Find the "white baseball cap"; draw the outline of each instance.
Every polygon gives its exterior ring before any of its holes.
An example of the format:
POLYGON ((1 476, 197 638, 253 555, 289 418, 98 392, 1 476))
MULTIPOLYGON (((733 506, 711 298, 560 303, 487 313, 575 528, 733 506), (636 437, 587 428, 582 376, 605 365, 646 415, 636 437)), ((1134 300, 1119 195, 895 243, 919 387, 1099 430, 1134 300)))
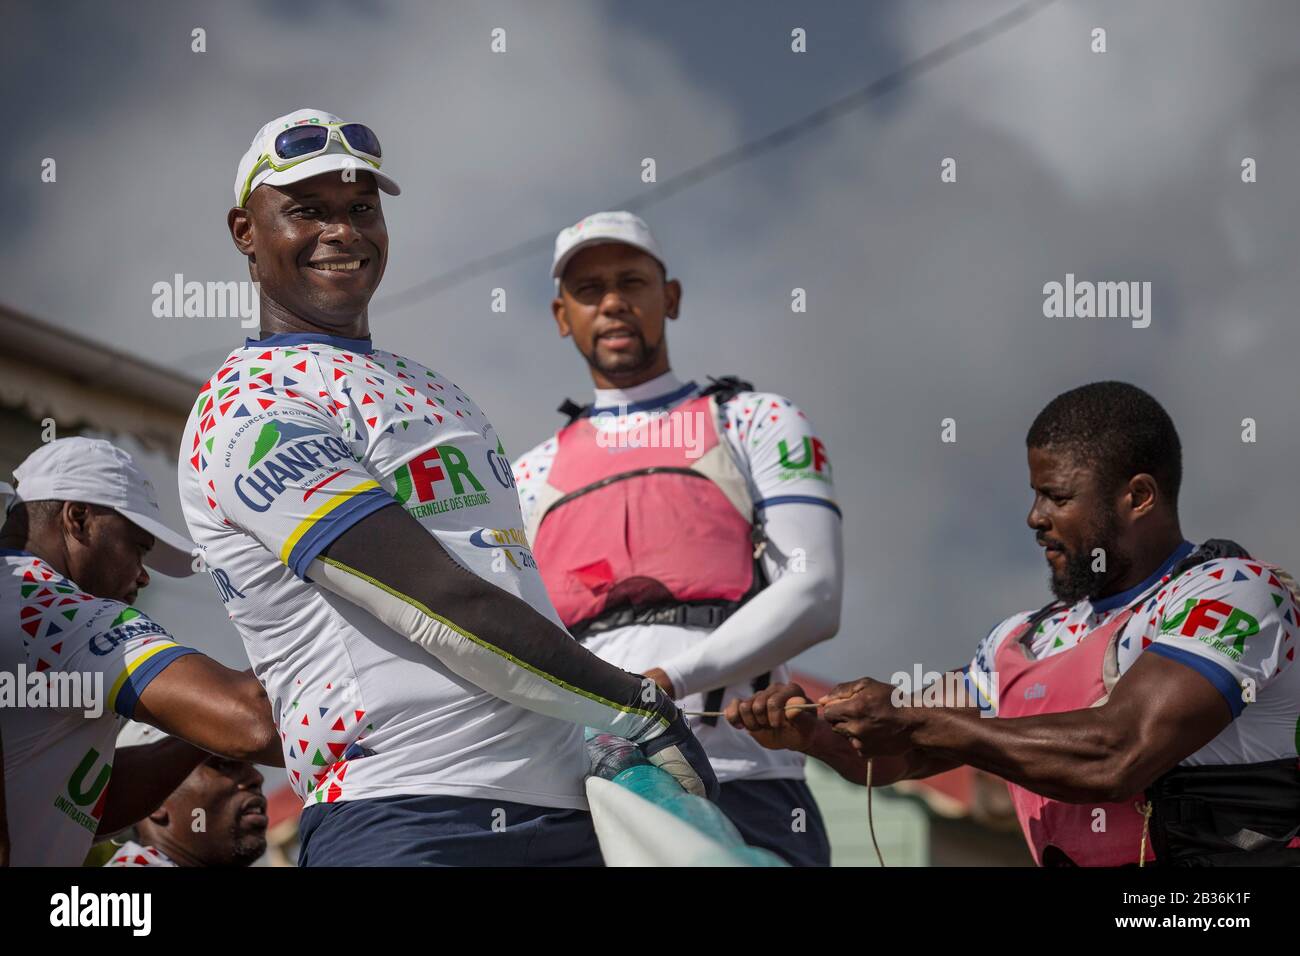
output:
POLYGON ((234 186, 235 205, 242 205, 246 182, 249 194, 263 183, 277 186, 293 183, 325 173, 351 169, 372 173, 379 188, 390 195, 400 195, 400 186, 392 177, 367 161, 354 156, 349 152, 336 131, 331 135, 326 152, 280 171, 275 170, 265 163, 253 174, 259 163, 271 150, 275 137, 284 130, 299 125, 343 125, 343 120, 333 114, 313 109, 299 109, 268 122, 257 133, 240 161, 234 186))
POLYGON ((157 542, 144 558, 146 566, 171 577, 191 576, 194 543, 164 525, 152 483, 138 468, 128 453, 107 441, 82 437, 56 439, 43 445, 27 457, 13 472, 17 483, 17 499, 21 501, 55 500, 81 502, 112 508, 135 525, 154 536, 157 542))
POLYGON ((663 264, 664 260, 657 243, 648 226, 640 217, 625 211, 609 211, 595 213, 560 231, 556 239, 552 275, 557 281, 561 278, 568 263, 577 252, 589 246, 613 242, 626 244, 644 251, 663 264))

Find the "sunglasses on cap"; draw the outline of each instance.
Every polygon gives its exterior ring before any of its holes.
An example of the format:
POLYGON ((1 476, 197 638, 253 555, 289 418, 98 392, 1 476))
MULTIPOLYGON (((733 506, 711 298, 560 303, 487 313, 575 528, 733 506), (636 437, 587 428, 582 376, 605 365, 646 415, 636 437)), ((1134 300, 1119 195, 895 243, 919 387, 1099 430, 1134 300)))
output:
POLYGON ((377 168, 382 165, 382 151, 377 135, 367 126, 357 123, 319 124, 312 123, 294 126, 275 135, 250 171, 241 192, 239 205, 243 206, 251 192, 251 184, 256 175, 265 168, 280 172, 328 152, 331 140, 341 143, 346 151, 377 168))

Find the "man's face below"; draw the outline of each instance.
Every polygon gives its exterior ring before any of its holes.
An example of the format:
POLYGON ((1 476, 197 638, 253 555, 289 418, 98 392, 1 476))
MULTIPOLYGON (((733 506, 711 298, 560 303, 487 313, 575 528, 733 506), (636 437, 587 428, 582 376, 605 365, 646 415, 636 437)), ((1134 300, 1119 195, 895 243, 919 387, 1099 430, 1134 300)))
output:
POLYGON ((665 281, 664 269, 655 258, 627 244, 610 242, 592 246, 578 252, 566 266, 556 304, 556 316, 563 334, 572 335, 576 347, 592 367, 606 375, 626 375, 652 366, 663 349, 665 317, 675 317, 680 294, 678 283, 665 281))
POLYGON ((266 849, 267 805, 261 789, 263 777, 253 764, 212 756, 195 768, 182 786, 166 803, 173 837, 183 844, 192 856, 206 866, 246 866, 259 858, 266 849), (196 830, 198 820, 203 820, 203 828, 196 830))
POLYGON ((85 506, 90 509, 86 521, 86 542, 70 555, 70 577, 84 591, 97 597, 134 604, 140 590, 148 585, 150 578, 143 564, 145 557, 155 545, 155 538, 112 509, 96 506, 85 506))
POLYGON ((1050 587, 1056 599, 1071 605, 1086 598, 1095 598, 1103 592, 1109 582, 1125 574, 1131 561, 1122 549, 1120 520, 1115 499, 1102 491, 1095 472, 1068 450, 1055 448, 1030 448, 1028 454, 1030 481, 1035 497, 1027 519, 1045 553, 1050 573, 1050 587))
POLYGON ((251 193, 246 206, 252 223, 251 235, 256 274, 262 293, 290 312, 326 329, 347 325, 366 308, 386 269, 388 238, 375 177, 361 170, 350 183, 336 171, 284 186, 261 185, 251 193))

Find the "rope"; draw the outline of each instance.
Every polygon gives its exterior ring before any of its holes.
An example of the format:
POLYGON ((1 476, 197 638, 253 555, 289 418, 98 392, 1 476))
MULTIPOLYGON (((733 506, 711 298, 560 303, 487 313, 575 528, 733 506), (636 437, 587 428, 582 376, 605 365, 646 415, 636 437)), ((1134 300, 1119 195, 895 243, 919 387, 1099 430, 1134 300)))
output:
POLYGON ((881 851, 878 844, 874 827, 872 804, 872 777, 873 761, 871 757, 866 759, 866 781, 869 831, 874 849, 881 869, 886 867, 881 851))
POLYGON ((1145 853, 1149 830, 1149 823, 1153 810, 1152 802, 1148 800, 1145 805, 1136 803, 1134 805, 1137 810, 1142 814, 1144 819, 1140 845, 1139 859, 1138 864, 1139 868, 1144 867, 1145 861, 1145 853))
MULTIPOLYGON (((872 758, 866 758, 866 782, 867 794, 868 826, 872 844, 880 866, 885 869, 886 864, 879 846, 874 826, 874 820, 872 794, 872 782, 873 762, 872 758)), ((685 716, 706 717, 721 717, 726 715, 723 711, 681 711, 685 716)), ((816 710, 819 705, 812 703, 801 705, 787 705, 786 709, 803 710, 816 710)))
MULTIPOLYGON (((875 830, 872 797, 872 782, 873 762, 872 758, 866 758, 866 775, 868 822, 869 831, 873 847, 881 868, 887 867, 879 846, 875 830)), ((1146 847, 1149 835, 1150 818, 1153 812, 1153 804, 1148 800, 1145 804, 1135 803, 1135 809, 1143 815, 1143 826, 1140 845, 1138 867, 1144 867, 1146 847)), ((682 711, 686 716, 708 717, 725 717, 724 711, 682 711)), ((810 703, 802 705, 788 705, 786 709, 805 710, 816 710, 819 705, 810 703)))
MULTIPOLYGON (((725 711, 680 711, 684 716, 704 717, 721 717, 725 716, 725 711)), ((819 705, 813 703, 801 705, 786 705, 785 709, 790 710, 816 710, 819 705)))

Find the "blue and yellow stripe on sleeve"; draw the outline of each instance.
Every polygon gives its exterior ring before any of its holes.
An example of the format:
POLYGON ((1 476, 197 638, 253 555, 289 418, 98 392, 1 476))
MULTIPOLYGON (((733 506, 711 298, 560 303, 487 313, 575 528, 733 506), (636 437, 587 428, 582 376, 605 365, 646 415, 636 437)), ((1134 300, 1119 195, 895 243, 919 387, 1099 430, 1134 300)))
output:
POLYGON ((111 687, 108 697, 108 708, 128 719, 133 718, 135 708, 141 694, 151 681, 171 663, 180 657, 198 652, 194 649, 178 645, 173 641, 161 639, 146 644, 128 655, 123 669, 111 687))
POLYGON ((368 515, 394 502, 393 498, 373 480, 366 480, 352 488, 333 494, 301 521, 285 541, 279 555, 280 560, 299 578, 305 578, 307 570, 316 557, 345 531, 368 515))

